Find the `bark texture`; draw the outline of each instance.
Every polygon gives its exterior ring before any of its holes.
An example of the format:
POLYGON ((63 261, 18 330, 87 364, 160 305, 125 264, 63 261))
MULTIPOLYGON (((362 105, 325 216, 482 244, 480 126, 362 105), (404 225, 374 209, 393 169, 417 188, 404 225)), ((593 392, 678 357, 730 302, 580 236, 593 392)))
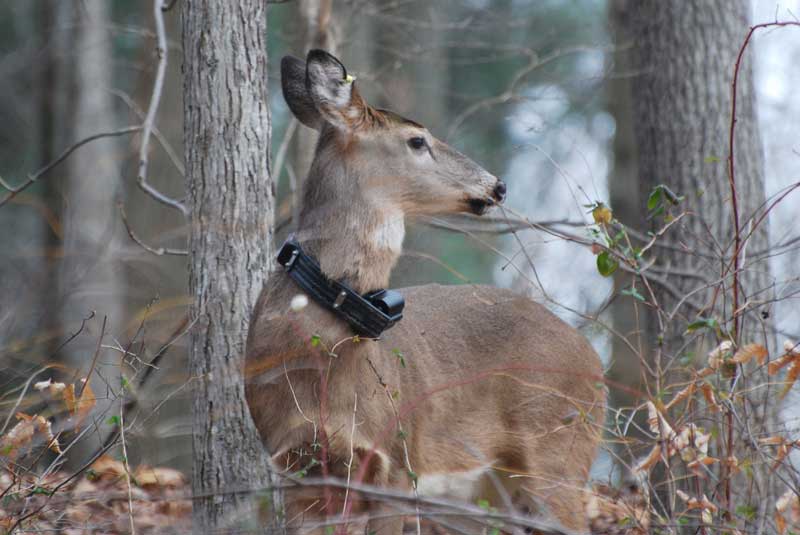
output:
POLYGON ((242 370, 247 329, 251 311, 266 278, 272 253, 273 190, 269 169, 270 122, 267 81, 266 4, 263 0, 186 0, 182 2, 184 66, 185 159, 191 215, 190 250, 190 291, 194 298, 190 316, 196 322, 192 331, 190 355, 192 374, 196 378, 193 408, 193 477, 195 533, 231 528, 251 516, 244 510, 269 484, 269 464, 245 403, 242 370))
MULTIPOLYGON (((645 353, 661 371, 690 350, 694 351, 700 366, 710 345, 718 343, 712 333, 702 344, 687 345, 686 326, 700 316, 717 318, 725 331, 733 334, 732 280, 730 269, 734 248, 734 216, 727 161, 732 99, 731 85, 738 52, 749 28, 749 3, 745 0, 694 0, 683 2, 646 1, 630 2, 616 0, 611 10, 620 31, 618 43, 630 46, 630 94, 633 104, 633 125, 640 190, 639 207, 643 208, 652 189, 662 183, 685 199, 675 212, 689 212, 680 223, 660 240, 655 252, 656 265, 650 272, 667 283, 653 283, 660 310, 647 316, 643 339, 645 353)), ((750 250, 763 250, 769 247, 766 220, 751 232, 750 224, 764 212, 763 151, 756 117, 751 52, 747 52, 741 66, 738 85, 735 146, 736 192, 739 226, 750 250)), ((771 293, 769 266, 765 260, 748 257, 740 266, 739 308, 743 319, 737 340, 742 343, 758 342, 770 346, 770 337, 758 312, 771 293)), ((753 438, 774 425, 774 392, 759 387, 749 394, 748 403, 736 420, 737 436, 753 438)), ((753 493, 766 504, 772 492, 768 465, 749 449, 735 450, 740 459, 751 458, 758 465, 754 470, 756 485, 736 485, 741 493, 753 493)), ((766 377, 750 373, 749 384, 764 384, 766 377)), ((664 225, 661 217, 652 227, 664 225)))
MULTIPOLYGON (((688 1, 679 3, 649 0, 632 3, 619 13, 621 24, 632 46, 632 62, 635 74, 631 80, 634 109, 634 129, 638 145, 638 168, 643 196, 640 207, 654 186, 665 184, 678 194, 686 197, 683 208, 690 212, 677 231, 667 234, 665 242, 675 246, 688 243, 688 253, 671 248, 662 248, 657 255, 663 268, 669 271, 673 288, 658 288, 661 307, 671 311, 679 299, 706 281, 713 281, 722 269, 721 259, 729 261, 733 252, 734 225, 727 164, 732 78, 738 52, 749 26, 749 3, 745 0, 688 1)), ((764 202, 763 151, 756 120, 752 65, 746 53, 739 78, 736 136, 736 184, 740 226, 746 235, 748 223, 764 202)), ((712 292, 700 292, 681 308, 678 317, 689 322, 701 309, 704 314, 731 314, 730 291, 725 291, 712 303, 712 292)), ((744 293, 739 304, 757 296, 768 284, 767 265, 745 265, 740 279, 744 293)), ((761 224, 750 239, 750 246, 762 250, 767 244, 767 227, 761 224)), ((731 288, 729 278, 724 288, 731 288)))

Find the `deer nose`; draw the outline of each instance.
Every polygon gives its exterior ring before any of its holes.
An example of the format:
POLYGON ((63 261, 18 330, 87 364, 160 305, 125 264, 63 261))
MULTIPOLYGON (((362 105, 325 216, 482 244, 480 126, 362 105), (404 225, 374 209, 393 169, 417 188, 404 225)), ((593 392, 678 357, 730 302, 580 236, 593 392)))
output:
POLYGON ((501 202, 504 200, 507 190, 506 184, 502 180, 498 180, 493 190, 493 194, 496 199, 501 202))

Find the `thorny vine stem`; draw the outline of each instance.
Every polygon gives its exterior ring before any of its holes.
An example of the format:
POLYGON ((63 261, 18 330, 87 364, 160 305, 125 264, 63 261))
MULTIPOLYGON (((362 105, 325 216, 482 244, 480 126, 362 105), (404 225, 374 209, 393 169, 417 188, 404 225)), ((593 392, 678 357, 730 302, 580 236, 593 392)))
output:
MULTIPOLYGON (((777 21, 762 23, 751 26, 739 50, 735 63, 732 84, 731 115, 730 119, 728 164, 734 229, 734 248, 732 262, 732 330, 734 343, 739 339, 739 317, 740 313, 739 300, 739 260, 742 249, 742 242, 738 208, 735 172, 735 136, 737 105, 737 88, 742 59, 754 33, 760 29, 772 27, 800 26, 800 22, 792 21, 777 21)), ((727 437, 727 447, 729 458, 732 453, 733 443, 733 425, 732 416, 729 410, 727 417, 728 432, 727 437)), ((731 493, 730 477, 725 477, 724 490, 727 515, 730 515, 731 493)), ((731 380, 732 387, 736 379, 736 373, 731 380)))

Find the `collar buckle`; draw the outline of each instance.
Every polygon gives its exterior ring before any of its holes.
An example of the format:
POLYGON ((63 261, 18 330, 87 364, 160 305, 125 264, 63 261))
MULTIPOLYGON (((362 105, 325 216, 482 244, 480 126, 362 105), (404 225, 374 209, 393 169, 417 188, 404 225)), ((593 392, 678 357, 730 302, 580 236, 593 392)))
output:
POLYGON ((380 289, 361 295, 342 282, 332 281, 325 276, 317 262, 303 251, 299 243, 290 238, 282 246, 276 258, 287 274, 308 296, 346 321, 357 334, 371 338, 378 338, 383 331, 390 328, 402 319, 404 306, 404 298, 400 292, 389 289, 380 289))

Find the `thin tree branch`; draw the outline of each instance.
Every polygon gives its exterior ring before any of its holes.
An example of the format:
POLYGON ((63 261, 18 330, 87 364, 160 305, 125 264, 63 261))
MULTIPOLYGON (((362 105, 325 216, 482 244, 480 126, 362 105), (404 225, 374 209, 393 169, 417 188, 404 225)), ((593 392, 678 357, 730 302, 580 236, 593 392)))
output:
MULTIPOLYGON (((152 132, 161 145, 167 155, 180 174, 185 177, 185 168, 182 159, 173 148, 162 132, 154 125, 152 132)), ((141 121, 145 120, 146 114, 128 94, 120 89, 113 88, 109 89, 110 93, 118 97, 134 112, 141 121)))
POLYGON ((31 186, 39 179, 48 172, 57 166, 70 156, 73 152, 82 146, 92 141, 103 138, 124 136, 142 130, 143 126, 130 126, 120 129, 91 135, 73 144, 66 149, 55 159, 29 176, 25 182, 17 186, 12 186, 0 178, 0 185, 10 192, 7 196, 0 200, 0 207, 6 204, 19 194, 31 186))
POLYGON ((155 119, 162 93, 167 63, 167 42, 162 7, 162 0, 154 0, 154 7, 153 12, 155 21, 157 40, 156 53, 158 57, 157 69, 150 101, 142 129, 143 130, 139 154, 139 165, 137 177, 137 183, 142 190, 157 201, 180 211, 184 216, 188 216, 188 210, 184 204, 167 196, 152 186, 147 180, 149 139, 154 128, 155 119))
POLYGON ((122 202, 118 202, 117 205, 123 222, 130 238, 141 247, 151 253, 160 256, 168 255, 177 256, 184 256, 188 255, 188 251, 182 249, 158 247, 153 247, 147 244, 136 235, 130 225, 122 202))

